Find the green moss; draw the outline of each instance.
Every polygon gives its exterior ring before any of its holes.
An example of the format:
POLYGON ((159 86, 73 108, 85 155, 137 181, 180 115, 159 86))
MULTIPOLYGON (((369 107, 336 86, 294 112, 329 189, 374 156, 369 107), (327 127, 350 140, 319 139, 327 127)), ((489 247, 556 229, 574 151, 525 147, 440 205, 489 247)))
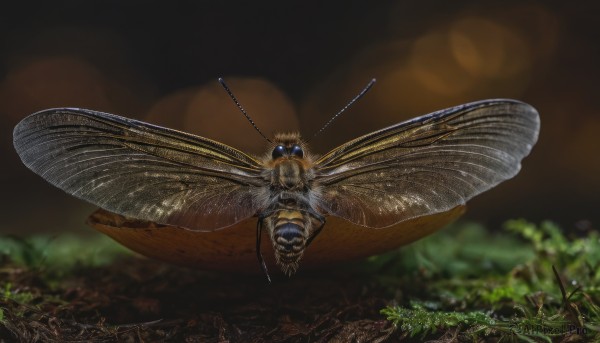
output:
POLYGON ((465 313, 436 311, 428 310, 420 304, 414 302, 410 308, 396 307, 389 307, 382 310, 382 314, 386 315, 388 320, 392 321, 403 331, 409 332, 411 337, 419 335, 425 336, 431 333, 436 333, 438 330, 452 328, 460 325, 473 326, 492 327, 496 325, 496 321, 488 315, 482 312, 476 311, 465 313))
POLYGON ((34 296, 31 292, 15 290, 12 290, 12 284, 7 282, 4 286, 3 297, 9 299, 13 300, 17 302, 25 304, 29 304, 34 298, 34 296))
MULTIPOLYGON (((440 331, 453 332, 475 340, 492 337, 501 341, 552 341, 570 336, 574 339, 600 340, 600 291, 600 239, 597 231, 591 230, 580 237, 568 238, 554 223, 546 222, 536 225, 523 220, 511 220, 504 225, 508 233, 488 234, 482 228, 472 225, 461 225, 422 241, 401 252, 399 257, 406 260, 400 264, 389 268, 399 274, 420 270, 422 292, 416 293, 403 289, 404 305, 384 308, 381 312, 402 331, 412 337, 416 335, 428 336, 440 331)), ((410 283, 414 275, 403 280, 410 283)))
POLYGON ((63 234, 54 236, 44 235, 37 235, 25 238, 12 235, 0 236, 0 256, 10 260, 14 263, 25 266, 30 269, 42 269, 49 268, 55 271, 64 272, 75 266, 99 266, 106 265, 125 254, 131 254, 128 250, 108 237, 103 235, 80 236, 71 234, 63 234))

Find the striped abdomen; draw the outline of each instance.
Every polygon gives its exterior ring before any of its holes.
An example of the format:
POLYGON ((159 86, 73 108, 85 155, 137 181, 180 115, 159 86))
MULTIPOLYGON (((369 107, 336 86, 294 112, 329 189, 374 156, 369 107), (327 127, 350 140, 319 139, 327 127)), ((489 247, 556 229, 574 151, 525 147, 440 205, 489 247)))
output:
POLYGON ((279 264, 286 275, 294 274, 298 267, 299 261, 303 255, 307 240, 309 236, 311 222, 309 218, 298 211, 287 209, 283 209, 276 212, 267 219, 268 226, 275 254, 277 264, 279 264))

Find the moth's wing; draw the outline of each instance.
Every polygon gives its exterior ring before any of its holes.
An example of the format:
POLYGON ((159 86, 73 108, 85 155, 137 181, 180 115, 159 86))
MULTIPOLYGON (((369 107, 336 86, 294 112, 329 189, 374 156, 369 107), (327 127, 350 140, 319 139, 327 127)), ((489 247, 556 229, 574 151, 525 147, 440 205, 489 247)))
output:
POLYGON ((107 210, 129 217, 205 231, 226 227, 255 214, 258 207, 255 194, 265 184, 260 176, 261 166, 256 159, 228 146, 208 139, 118 116, 84 109, 62 108, 42 111, 31 115, 21 121, 15 128, 13 134, 15 148, 25 165, 51 183, 64 191, 107 210))
POLYGON ((520 168, 520 162, 528 154, 537 140, 540 125, 538 113, 532 106, 513 100, 498 99, 475 102, 439 111, 398 124, 358 138, 333 150, 315 162, 316 182, 320 187, 320 206, 328 213, 345 218, 357 224, 370 227, 385 227, 415 217, 446 211, 464 203, 471 198, 516 175, 520 168))

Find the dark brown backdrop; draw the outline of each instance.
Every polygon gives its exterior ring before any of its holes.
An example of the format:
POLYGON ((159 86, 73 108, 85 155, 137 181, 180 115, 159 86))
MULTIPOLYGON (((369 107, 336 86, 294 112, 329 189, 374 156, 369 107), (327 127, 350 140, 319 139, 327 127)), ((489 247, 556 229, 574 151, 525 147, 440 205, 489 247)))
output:
POLYGON ((297 129, 309 136, 373 77, 379 78, 374 89, 311 145, 321 153, 351 138, 416 115, 468 101, 485 98, 508 97, 528 101, 540 110, 542 121, 540 141, 524 164, 521 175, 472 201, 467 217, 496 224, 506 219, 522 216, 532 220, 553 219, 570 228, 583 218, 599 224, 600 159, 598 155, 600 126, 598 84, 600 77, 600 30, 597 24, 597 11, 582 1, 575 5, 562 1, 486 1, 422 1, 350 1, 334 3, 252 2, 211 2, 187 1, 153 4, 143 1, 68 2, 60 1, 5 5, 0 14, 0 99, 1 213, 0 232, 82 230, 84 218, 93 208, 48 185, 21 164, 12 147, 12 127, 27 114, 49 107, 72 106, 91 108, 142 119, 213 138, 261 154, 264 144, 215 82, 218 75, 225 78, 264 132, 297 129))

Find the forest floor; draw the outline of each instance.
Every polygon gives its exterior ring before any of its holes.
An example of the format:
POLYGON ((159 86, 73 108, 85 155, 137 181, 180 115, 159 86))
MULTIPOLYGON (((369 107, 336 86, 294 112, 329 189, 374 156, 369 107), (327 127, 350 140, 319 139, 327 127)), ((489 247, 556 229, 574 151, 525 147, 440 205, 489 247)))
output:
POLYGON ((330 270, 300 272, 291 278, 275 276, 270 285, 263 276, 210 273, 171 266, 134 255, 104 236, 82 237, 68 235, 21 237, 0 236, 0 342, 162 342, 377 342, 418 341, 449 342, 474 341, 575 342, 600 341, 600 234, 589 225, 582 225, 567 235, 554 224, 547 222, 537 225, 518 220, 506 222, 504 231, 493 233, 476 224, 460 223, 397 251, 330 270))

